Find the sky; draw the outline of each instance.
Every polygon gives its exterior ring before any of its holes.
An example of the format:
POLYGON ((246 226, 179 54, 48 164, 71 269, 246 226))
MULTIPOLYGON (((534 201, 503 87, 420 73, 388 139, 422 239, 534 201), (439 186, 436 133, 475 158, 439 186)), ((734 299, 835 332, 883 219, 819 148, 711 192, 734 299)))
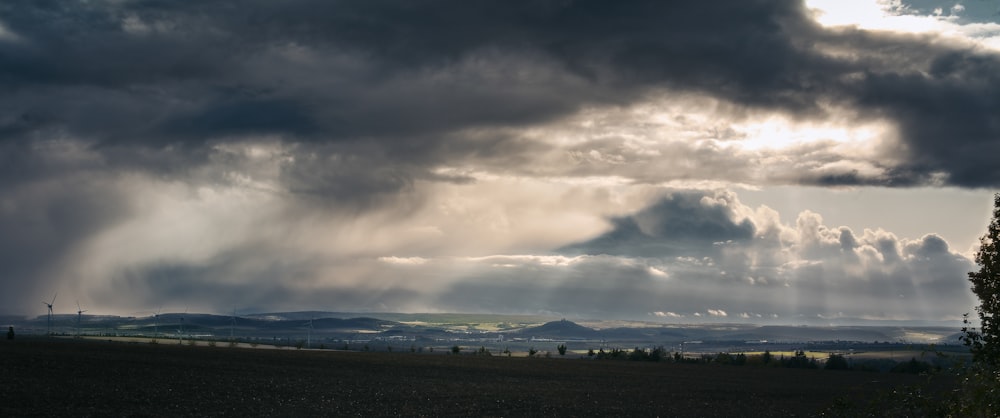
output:
POLYGON ((966 279, 1000 181, 1000 1, 796 0, 629 1, 565 0, 289 1, 10 0, 0 3, 0 311, 41 316, 55 294, 55 311, 147 316, 155 311, 242 312, 317 310, 361 312, 472 312, 647 320, 660 322, 839 323, 850 321, 956 322, 977 303, 966 279))

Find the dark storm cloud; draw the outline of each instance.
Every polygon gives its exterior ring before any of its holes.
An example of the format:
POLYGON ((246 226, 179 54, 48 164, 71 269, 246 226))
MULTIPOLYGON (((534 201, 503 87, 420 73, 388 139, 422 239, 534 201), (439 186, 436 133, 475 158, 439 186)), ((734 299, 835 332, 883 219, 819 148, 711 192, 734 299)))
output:
POLYGON ((704 93, 738 104, 808 116, 823 116, 827 105, 858 107, 859 115, 875 112, 900 125, 907 159, 888 179, 872 179, 853 173, 802 177, 803 183, 911 185, 943 172, 953 184, 975 186, 997 185, 1000 174, 986 163, 1000 131, 996 109, 998 62, 996 56, 933 42, 932 38, 818 28, 800 1, 601 1, 487 2, 442 0, 401 4, 392 1, 184 2, 135 1, 125 2, 23 1, 0 5, 0 20, 12 35, 0 41, 0 83, 8 94, 0 102, 3 140, 21 140, 58 133, 95 142, 144 147, 190 142, 231 141, 250 136, 277 135, 286 141, 373 141, 388 149, 400 146, 414 151, 404 157, 385 154, 373 164, 394 164, 414 157, 426 164, 476 157, 466 150, 438 145, 451 133, 474 127, 522 126, 569 114, 589 104, 628 104, 655 88, 704 93), (827 55, 825 48, 848 53, 827 55))
POLYGON ((903 166, 918 174, 940 172, 949 174, 948 181, 957 185, 973 187, 988 187, 1000 184, 1000 174, 990 156, 1000 154, 1000 115, 995 111, 1000 104, 1000 57, 963 51, 948 52, 934 58, 926 74, 869 74, 860 87, 857 103, 886 115, 899 124, 902 138, 910 148, 907 163, 903 166))
POLYGON ((757 231, 752 221, 746 218, 738 219, 726 199, 733 199, 733 195, 723 195, 721 201, 700 191, 674 193, 633 215, 612 219, 612 230, 592 240, 566 247, 562 251, 570 253, 623 255, 633 255, 641 257, 674 257, 716 253, 718 245, 728 242, 746 242, 752 240, 757 231))

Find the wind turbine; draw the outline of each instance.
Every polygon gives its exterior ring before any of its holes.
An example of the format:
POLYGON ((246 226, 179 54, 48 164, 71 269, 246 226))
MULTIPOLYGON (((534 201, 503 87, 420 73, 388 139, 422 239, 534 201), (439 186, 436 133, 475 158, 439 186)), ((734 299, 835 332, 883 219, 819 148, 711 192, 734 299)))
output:
POLYGON ((57 295, 56 292, 53 297, 51 302, 42 302, 47 306, 48 310, 48 316, 47 327, 48 335, 50 336, 52 335, 51 328, 51 321, 53 313, 53 305, 57 295))
POLYGON ((160 312, 162 309, 162 304, 154 314, 154 337, 158 336, 158 319, 160 312))
POLYGON ((81 334, 80 330, 82 315, 83 312, 86 312, 86 310, 82 310, 82 309, 78 301, 77 302, 78 308, 77 333, 77 337, 79 338, 81 334))
POLYGON ((186 306, 185 305, 185 310, 183 315, 181 316, 180 321, 180 326, 178 338, 179 338, 179 344, 182 343, 183 339, 184 329, 184 315, 186 315, 188 311, 188 307, 186 306))

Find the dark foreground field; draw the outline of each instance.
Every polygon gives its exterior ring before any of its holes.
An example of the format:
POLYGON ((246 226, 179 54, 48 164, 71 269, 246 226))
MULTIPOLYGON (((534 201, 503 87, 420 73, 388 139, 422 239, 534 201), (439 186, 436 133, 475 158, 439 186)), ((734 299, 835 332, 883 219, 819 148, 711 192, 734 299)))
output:
POLYGON ((487 357, 398 353, 372 353, 197 347, 163 344, 155 345, 49 339, 20 339, 0 342, 0 416, 644 416, 813 416, 840 397, 871 399, 881 390, 926 380, 912 375, 725 366, 563 359, 487 357))

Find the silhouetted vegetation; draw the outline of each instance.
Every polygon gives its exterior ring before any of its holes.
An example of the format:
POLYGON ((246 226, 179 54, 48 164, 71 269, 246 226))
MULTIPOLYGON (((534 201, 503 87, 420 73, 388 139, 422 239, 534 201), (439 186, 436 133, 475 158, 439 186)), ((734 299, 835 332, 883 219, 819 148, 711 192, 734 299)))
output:
POLYGON ((797 368, 814 369, 818 368, 818 365, 814 359, 807 357, 804 351, 799 350, 795 352, 794 356, 787 358, 782 357, 780 360, 780 364, 784 367, 789 368, 797 368))
POLYGON ((827 359, 824 365, 824 369, 829 370, 849 370, 850 366, 847 360, 843 355, 835 354, 830 354, 827 359))
POLYGON ((985 416, 995 414, 1000 403, 1000 192, 994 195, 994 207, 993 214, 985 235, 980 238, 980 247, 975 256, 975 260, 980 270, 968 273, 973 292, 978 298, 981 304, 976 307, 980 324, 978 329, 974 328, 966 315, 961 339, 973 355, 973 361, 962 373, 963 386, 953 409, 958 414, 965 416, 985 416))
MULTIPOLYGON (((602 349, 592 356, 598 360, 618 360, 641 361, 646 361, 657 362, 662 360, 667 357, 667 351, 662 347, 657 347, 651 350, 646 350, 635 347, 632 351, 614 348, 609 351, 602 349)), ((588 355, 594 351, 591 349, 588 355)))
POLYGON ((931 372, 933 368, 929 363, 921 361, 917 361, 914 357, 909 360, 910 361, 899 363, 891 369, 892 372, 901 373, 910 373, 914 374, 927 373, 931 372))

